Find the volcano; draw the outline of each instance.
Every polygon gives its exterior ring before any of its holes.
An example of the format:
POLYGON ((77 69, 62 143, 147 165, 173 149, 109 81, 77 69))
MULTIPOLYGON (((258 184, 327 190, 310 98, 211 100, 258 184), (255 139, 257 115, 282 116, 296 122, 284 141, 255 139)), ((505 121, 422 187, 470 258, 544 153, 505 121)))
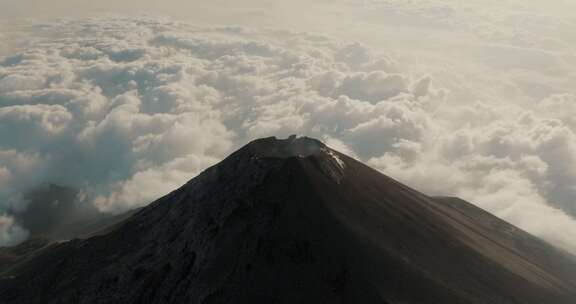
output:
POLYGON ((145 207, 124 221, 90 238, 72 240, 48 246, 0 274, 0 303, 319 303, 444 304, 475 303, 576 304, 576 261, 573 256, 554 247, 460 199, 447 197, 430 197, 406 186, 349 157, 329 148, 319 141, 307 137, 278 139, 272 137, 253 141, 171 193, 145 207))

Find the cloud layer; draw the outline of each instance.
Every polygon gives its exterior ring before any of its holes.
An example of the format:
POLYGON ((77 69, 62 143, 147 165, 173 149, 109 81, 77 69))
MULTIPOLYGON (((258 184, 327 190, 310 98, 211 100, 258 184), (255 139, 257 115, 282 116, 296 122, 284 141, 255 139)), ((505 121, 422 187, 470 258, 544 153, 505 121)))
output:
MULTIPOLYGON (((307 33, 276 30, 257 30, 241 27, 199 27, 177 22, 148 18, 105 18, 34 24, 27 28, 27 46, 0 60, 0 204, 5 208, 22 203, 21 194, 44 181, 79 188, 84 198, 106 212, 119 212, 143 205, 172 190, 251 139, 264 136, 285 136, 296 133, 319 138, 337 149, 355 156, 388 174, 431 194, 456 195, 469 200, 505 219, 563 248, 576 252, 576 223, 568 214, 575 214, 576 150, 575 95, 570 92, 550 94, 529 105, 483 101, 458 101, 459 91, 436 84, 438 76, 415 73, 398 61, 398 56, 386 55, 364 45, 307 33)), ((9 217, 4 216, 0 225, 0 245, 25 237, 9 217)))

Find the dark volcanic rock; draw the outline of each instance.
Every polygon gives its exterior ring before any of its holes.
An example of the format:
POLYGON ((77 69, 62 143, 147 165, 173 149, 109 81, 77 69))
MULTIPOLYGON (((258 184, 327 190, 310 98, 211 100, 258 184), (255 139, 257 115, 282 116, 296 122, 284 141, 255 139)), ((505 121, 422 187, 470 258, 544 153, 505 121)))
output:
POLYGON ((286 140, 268 138, 254 141, 178 189, 141 210, 111 232, 85 240, 75 240, 51 246, 39 255, 4 274, 0 284, 0 303, 384 303, 532 303, 571 304, 576 302, 576 267, 572 257, 462 201, 444 198, 433 199, 401 184, 354 160, 330 149, 314 139, 292 137, 286 140))
POLYGON ((45 248, 52 242, 48 239, 40 237, 36 238, 32 238, 16 246, 10 247, 0 247, 0 273, 10 268, 15 266, 19 260, 24 259, 28 257, 34 253, 45 248))

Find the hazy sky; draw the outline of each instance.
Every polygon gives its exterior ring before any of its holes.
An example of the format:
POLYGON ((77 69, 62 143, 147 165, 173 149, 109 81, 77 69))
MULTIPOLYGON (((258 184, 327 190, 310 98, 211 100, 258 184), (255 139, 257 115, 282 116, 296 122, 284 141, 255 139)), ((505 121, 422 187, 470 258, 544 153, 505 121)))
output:
MULTIPOLYGON (((456 0, 290 1, 158 1, 0 0, 0 159, 0 207, 25 206, 20 194, 46 181, 81 189, 83 201, 110 213, 143 205, 171 190, 255 137, 296 133, 314 136, 427 193, 460 196, 515 224, 558 245, 576 252, 576 133, 576 6, 572 1, 460 1, 456 0)), ((27 234, 9 217, 0 215, 0 244, 14 242, 27 234)))

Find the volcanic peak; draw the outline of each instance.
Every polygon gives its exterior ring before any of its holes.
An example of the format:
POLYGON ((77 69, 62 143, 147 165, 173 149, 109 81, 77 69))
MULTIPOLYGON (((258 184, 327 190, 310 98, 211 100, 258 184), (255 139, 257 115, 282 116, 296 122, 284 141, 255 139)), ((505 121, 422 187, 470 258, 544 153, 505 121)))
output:
POLYGON ((275 137, 270 137, 254 140, 247 146, 252 155, 256 157, 267 158, 281 158, 302 157, 306 157, 314 155, 318 155, 329 149, 321 141, 307 137, 297 137, 296 135, 292 135, 285 139, 279 139, 275 137))
POLYGON ((302 158, 313 157, 317 160, 321 170, 339 184, 344 177, 344 171, 346 164, 338 154, 320 141, 316 139, 307 137, 298 137, 294 134, 285 139, 279 139, 275 137, 271 137, 259 139, 252 141, 247 147, 251 157, 260 158, 302 158))

